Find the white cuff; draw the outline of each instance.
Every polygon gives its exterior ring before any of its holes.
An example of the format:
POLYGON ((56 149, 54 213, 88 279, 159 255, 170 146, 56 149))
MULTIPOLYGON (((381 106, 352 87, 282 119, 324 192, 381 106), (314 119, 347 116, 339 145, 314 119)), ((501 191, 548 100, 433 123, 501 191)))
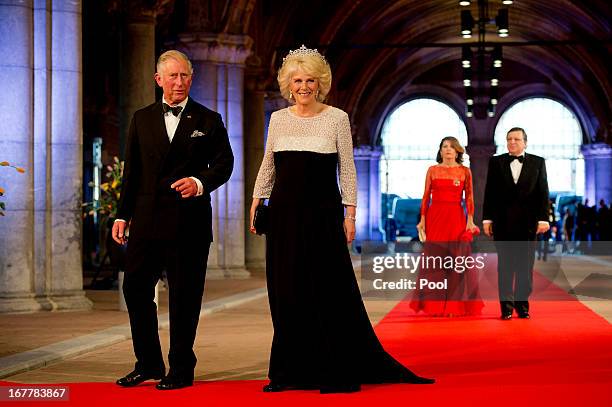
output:
POLYGON ((545 221, 538 221, 538 224, 542 225, 545 224, 545 225, 549 225, 549 222, 545 221))
POLYGON ((116 219, 115 218, 114 223, 118 222, 122 222, 126 223, 127 221, 123 219, 116 219))
POLYGON ((200 196, 203 195, 203 186, 201 182, 198 178, 194 177, 188 177, 190 178, 196 182, 197 187, 197 191, 196 196, 200 196))
POLYGON ((484 224, 490 224, 494 222, 491 220, 484 220, 482 221, 484 226, 484 224))

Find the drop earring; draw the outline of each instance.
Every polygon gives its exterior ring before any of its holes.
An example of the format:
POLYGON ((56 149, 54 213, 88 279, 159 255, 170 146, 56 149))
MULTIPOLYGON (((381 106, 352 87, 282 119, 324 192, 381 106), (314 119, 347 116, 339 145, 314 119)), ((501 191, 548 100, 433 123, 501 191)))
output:
POLYGON ((293 99, 293 95, 292 92, 290 92, 289 97, 290 100, 293 99))

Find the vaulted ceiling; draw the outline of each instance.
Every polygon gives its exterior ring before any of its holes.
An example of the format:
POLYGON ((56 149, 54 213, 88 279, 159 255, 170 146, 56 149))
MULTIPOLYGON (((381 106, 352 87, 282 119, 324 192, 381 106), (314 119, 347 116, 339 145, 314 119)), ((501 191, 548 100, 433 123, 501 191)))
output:
MULTIPOLYGON (((462 44, 476 45, 477 36, 467 40, 460 37, 460 7, 457 0, 343 0, 269 1, 258 2, 249 32, 255 39, 255 53, 268 67, 271 77, 285 51, 303 44, 324 51, 333 69, 335 83, 330 101, 352 114, 358 144, 375 143, 386 114, 404 99, 426 94, 443 99, 462 115, 465 107, 460 58, 462 44)), ((486 43, 503 45, 504 63, 501 80, 499 112, 521 98, 536 95, 551 96, 563 102, 577 114, 585 134, 585 142, 611 140, 611 89, 609 62, 612 43, 611 21, 612 13, 606 0, 556 1, 518 0, 509 6, 502 6, 501 0, 489 0, 488 15, 492 21, 500 7, 508 7, 510 36, 504 39, 497 37, 495 23, 487 24, 486 43)), ((490 137, 484 129, 493 127, 500 114, 492 119, 486 118, 482 104, 474 117, 466 121, 488 120, 489 126, 477 126, 483 134, 471 134, 472 141, 490 137)), ((477 19, 478 13, 477 0, 468 8, 477 19)))
MULTIPOLYGON (((476 49, 477 34, 471 39, 460 38, 460 6, 458 0, 131 0, 104 0, 104 2, 85 3, 84 7, 98 6, 89 13, 100 17, 101 8, 107 11, 99 27, 118 27, 126 8, 150 8, 156 16, 156 39, 158 51, 183 32, 221 32, 231 34, 248 34, 253 40, 253 56, 248 62, 247 73, 256 75, 271 97, 277 88, 276 73, 284 53, 303 44, 320 49, 331 63, 334 79, 329 101, 350 113, 356 144, 376 144, 385 118, 397 105, 408 99, 425 95, 445 101, 466 121, 471 144, 488 143, 501 112, 520 99, 531 96, 550 96, 565 104, 577 115, 583 130, 585 143, 604 141, 612 145, 612 88, 609 63, 612 45, 612 11, 608 0, 515 0, 511 6, 502 6, 502 0, 488 0, 488 16, 491 21, 486 27, 487 50, 494 44, 502 44, 504 60, 499 90, 500 96, 496 117, 488 118, 485 111, 489 91, 484 74, 476 84, 476 106, 472 119, 465 116, 465 91, 462 85, 461 46, 469 43, 476 49), (510 36, 502 39, 496 35, 494 18, 501 7, 508 7, 510 36)), ((472 0, 469 10, 478 18, 478 0, 472 0)), ((99 60, 92 58, 91 68, 99 66, 99 60)), ((110 42, 104 39, 99 46, 110 42)))

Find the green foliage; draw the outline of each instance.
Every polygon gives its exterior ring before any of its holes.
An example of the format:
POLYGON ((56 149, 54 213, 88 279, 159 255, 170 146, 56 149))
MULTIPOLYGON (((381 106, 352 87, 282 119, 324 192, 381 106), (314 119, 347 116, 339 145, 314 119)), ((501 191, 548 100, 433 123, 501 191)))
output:
MULTIPOLYGON (((119 160, 118 157, 114 157, 112 165, 107 166, 106 181, 100 185, 100 198, 98 202, 88 202, 83 204, 84 212, 84 217, 94 215, 96 212, 100 217, 101 224, 105 224, 107 219, 116 217, 119 203, 122 178, 124 166, 124 162, 119 160)), ((91 181, 88 186, 92 187, 94 186, 91 181)))

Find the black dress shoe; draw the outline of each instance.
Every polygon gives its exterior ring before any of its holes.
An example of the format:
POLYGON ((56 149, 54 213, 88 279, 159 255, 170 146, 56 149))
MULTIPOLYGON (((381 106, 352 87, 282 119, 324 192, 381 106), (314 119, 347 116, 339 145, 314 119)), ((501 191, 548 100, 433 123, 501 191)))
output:
POLYGON ((166 376, 156 385, 156 389, 161 390, 174 390, 183 388, 188 387, 193 385, 193 378, 182 378, 174 376, 166 376))
POLYGON ((271 382, 263 387, 263 392, 280 392, 286 390, 287 390, 287 386, 277 383, 271 381, 271 382))
POLYGON ((503 320, 510 320, 512 318, 512 314, 511 312, 509 313, 502 313, 501 318, 503 320))
POLYGON ((529 312, 525 311, 523 312, 519 312, 518 314, 518 318, 523 319, 530 319, 530 315, 529 312))
POLYGON ((346 393, 350 393, 359 392, 361 388, 360 384, 342 384, 344 385, 321 386, 320 390, 320 394, 346 393))
POLYGON ((151 374, 139 372, 135 370, 126 375, 126 376, 121 378, 116 381, 116 384, 123 387, 132 387, 137 385, 145 381, 150 380, 157 380, 162 379, 164 373, 151 374))

